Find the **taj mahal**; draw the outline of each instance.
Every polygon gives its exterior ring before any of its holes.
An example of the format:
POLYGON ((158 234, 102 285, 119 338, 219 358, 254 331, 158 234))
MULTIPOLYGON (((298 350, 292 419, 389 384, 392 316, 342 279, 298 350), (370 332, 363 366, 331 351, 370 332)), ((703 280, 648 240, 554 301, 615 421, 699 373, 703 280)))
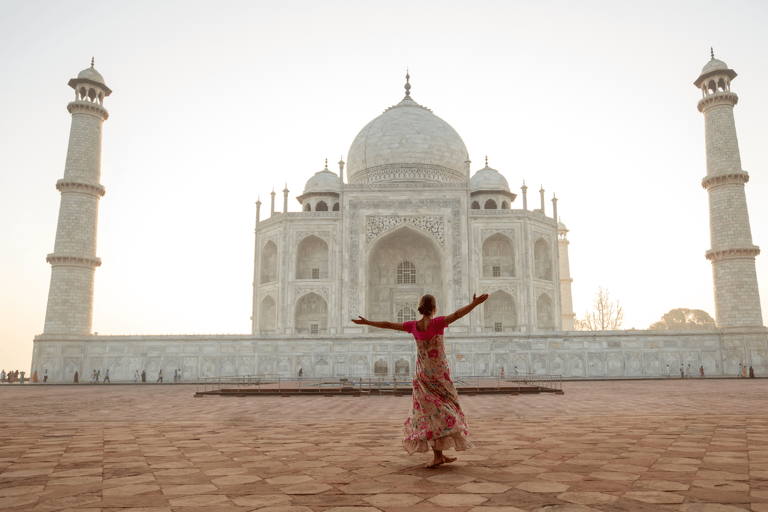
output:
POLYGON ((702 331, 575 331, 568 252, 568 230, 560 220, 556 196, 547 198, 543 186, 529 197, 525 181, 514 186, 485 159, 483 168, 473 164, 462 138, 449 124, 411 97, 410 75, 406 75, 405 96, 361 129, 335 172, 326 166, 310 177, 297 198, 301 211, 289 212, 289 190, 285 187, 281 206, 272 190, 268 217, 256 201, 252 322, 250 335, 182 335, 100 336, 92 332, 94 278, 101 261, 96 255, 98 205, 106 190, 100 183, 102 126, 109 115, 103 103, 113 93, 93 64, 68 82, 75 95, 67 107, 73 117, 63 178, 56 183, 61 199, 54 251, 46 257, 52 268, 44 331, 34 339, 32 371, 47 371, 52 381, 72 381, 74 375, 109 369, 112 380, 130 380, 136 371, 153 374, 181 369, 183 380, 244 375, 295 376, 300 368, 308 376, 409 375, 415 363, 415 348, 410 337, 370 331, 349 321, 357 316, 399 322, 417 319, 416 306, 423 293, 434 294, 441 312, 448 313, 468 303, 474 293, 489 293, 487 302, 451 326, 445 343, 452 372, 458 375, 498 375, 501 369, 575 377, 632 376, 662 377, 668 364, 676 371, 682 365, 703 366, 709 375, 735 374, 740 364, 751 365, 759 375, 768 372, 768 331, 763 324, 755 266, 759 249, 752 241, 745 191, 749 176, 742 170, 733 112, 739 98, 730 88, 736 73, 713 55, 693 84, 701 94, 697 107, 704 116, 707 168, 702 184, 709 196, 711 245, 704 255, 712 262, 717 329, 702 331))

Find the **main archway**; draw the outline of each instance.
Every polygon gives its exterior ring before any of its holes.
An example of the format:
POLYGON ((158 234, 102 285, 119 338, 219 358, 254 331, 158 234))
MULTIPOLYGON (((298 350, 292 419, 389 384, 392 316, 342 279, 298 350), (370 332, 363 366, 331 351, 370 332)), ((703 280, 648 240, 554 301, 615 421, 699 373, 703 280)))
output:
POLYGON ((444 272, 444 257, 443 252, 431 237, 408 226, 403 226, 377 240, 368 254, 366 278, 366 313, 370 318, 397 322, 397 313, 408 308, 416 310, 421 296, 429 293, 436 297, 439 310, 445 313, 444 272))

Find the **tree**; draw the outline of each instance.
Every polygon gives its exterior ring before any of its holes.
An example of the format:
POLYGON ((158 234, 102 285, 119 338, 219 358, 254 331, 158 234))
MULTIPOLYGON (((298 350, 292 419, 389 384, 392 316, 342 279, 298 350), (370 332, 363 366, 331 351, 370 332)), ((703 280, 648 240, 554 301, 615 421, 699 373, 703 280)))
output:
POLYGON ((623 310, 618 299, 615 303, 610 299, 609 290, 599 287, 593 302, 593 311, 585 313, 584 319, 580 320, 576 319, 575 324, 576 330, 591 331, 596 331, 619 330, 623 322, 623 310))
POLYGON ((649 326, 649 330, 685 330, 708 329, 714 329, 716 326, 715 320, 705 311, 697 309, 677 308, 679 309, 673 309, 663 315, 661 319, 649 326))

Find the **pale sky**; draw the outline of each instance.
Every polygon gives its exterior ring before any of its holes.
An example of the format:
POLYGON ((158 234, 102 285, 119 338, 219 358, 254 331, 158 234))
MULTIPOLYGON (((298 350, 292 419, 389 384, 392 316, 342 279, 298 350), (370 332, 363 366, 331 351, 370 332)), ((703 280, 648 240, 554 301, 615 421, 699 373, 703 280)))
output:
MULTIPOLYGON (((483 167, 484 156, 505 176, 516 194, 525 179, 534 206, 542 183, 548 199, 556 192, 561 220, 568 226, 575 312, 582 317, 601 285, 625 307, 625 328, 646 328, 673 307, 701 308, 714 316, 711 264, 703 256, 709 245, 707 195, 700 183, 706 172, 703 117, 695 108, 701 94, 693 85, 711 50, 739 74, 731 86, 740 98, 735 114, 743 167, 752 177, 746 187, 754 242, 768 252, 768 99, 764 91, 768 78, 768 2, 748 1, 633 2, 395 1, 382 2, 162 1, 49 2, 4 0, 0 4, 0 279, 0 368, 29 369, 33 336, 42 332, 51 270, 44 257, 53 250, 60 196, 54 185, 63 175, 70 121, 66 106, 74 94, 66 83, 94 59, 113 94, 104 101, 111 117, 103 124, 102 183, 108 192, 100 204, 98 252, 93 331, 105 334, 250 333, 255 201, 260 195, 268 215, 270 190, 290 189, 290 210, 297 211, 305 182, 328 161, 335 164, 364 125, 402 98, 405 70, 410 67, 412 97, 457 129, 469 150, 473 172, 483 167)), ((768 314, 768 253, 756 258, 764 315, 768 314)))

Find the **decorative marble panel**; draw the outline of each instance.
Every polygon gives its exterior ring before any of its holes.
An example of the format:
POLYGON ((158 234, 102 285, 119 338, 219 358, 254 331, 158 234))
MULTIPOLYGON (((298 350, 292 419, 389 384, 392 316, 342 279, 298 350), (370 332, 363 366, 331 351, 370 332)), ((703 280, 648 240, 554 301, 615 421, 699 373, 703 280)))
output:
POLYGON ((507 236, 514 241, 515 239, 515 229, 482 229, 481 232, 481 239, 483 242, 489 237, 495 234, 502 234, 507 236))
POLYGON ((309 236, 316 236, 324 241, 330 245, 331 232, 326 230, 327 231, 297 231, 294 236, 294 241, 293 245, 295 247, 305 238, 309 236))
POLYGON ((389 231, 403 224, 408 224, 421 230, 432 236, 439 244, 441 248, 445 247, 443 220, 443 216, 374 216, 367 217, 366 232, 366 246, 370 247, 371 243, 380 235, 389 231))

